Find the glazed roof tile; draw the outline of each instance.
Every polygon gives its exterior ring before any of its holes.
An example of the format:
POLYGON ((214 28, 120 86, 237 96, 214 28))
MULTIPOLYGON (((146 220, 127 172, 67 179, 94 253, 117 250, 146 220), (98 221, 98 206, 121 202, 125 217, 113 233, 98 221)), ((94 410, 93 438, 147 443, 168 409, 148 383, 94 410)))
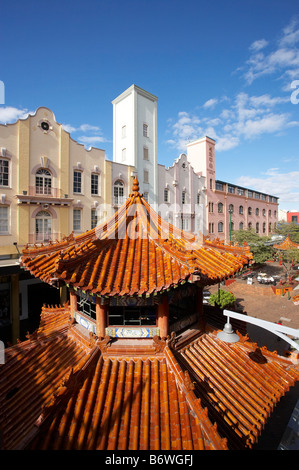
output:
POLYGON ((176 349, 173 338, 164 341, 157 339, 149 340, 148 355, 145 346, 138 355, 138 348, 124 350, 122 345, 117 356, 117 344, 112 347, 107 337, 102 341, 94 341, 84 348, 78 326, 69 322, 67 328, 59 326, 55 335, 51 316, 56 314, 53 308, 43 320, 43 327, 27 340, 7 349, 6 364, 0 366, 0 418, 3 449, 113 449, 117 450, 144 449, 152 450, 249 449, 254 446, 271 414, 281 398, 299 379, 299 365, 264 348, 260 349, 241 335, 241 341, 233 344, 224 343, 217 338, 216 331, 203 334, 180 349, 176 349))
POLYGON ((248 247, 230 246, 217 241, 196 237, 192 234, 181 230, 167 223, 154 211, 139 192, 138 182, 134 181, 133 192, 124 204, 108 221, 77 237, 70 236, 61 242, 42 247, 24 248, 21 265, 35 276, 48 283, 59 281, 93 294, 104 296, 152 294, 169 288, 187 279, 193 274, 198 275, 202 284, 211 284, 233 275, 249 262, 252 257, 248 247))
POLYGON ((299 244, 294 242, 290 239, 289 234, 287 234, 287 236, 284 241, 279 244, 277 244, 273 245, 273 247, 280 250, 284 250, 295 249, 299 248, 299 244))

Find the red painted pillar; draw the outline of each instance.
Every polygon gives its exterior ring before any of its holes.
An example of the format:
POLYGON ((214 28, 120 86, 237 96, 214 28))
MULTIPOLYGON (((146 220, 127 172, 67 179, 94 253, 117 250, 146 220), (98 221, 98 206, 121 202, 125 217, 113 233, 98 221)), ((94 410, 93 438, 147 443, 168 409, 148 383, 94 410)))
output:
POLYGON ((166 337, 168 336, 169 332, 169 305, 167 293, 162 296, 161 302, 158 304, 157 309, 157 325, 159 329, 159 334, 161 338, 166 337))
POLYGON ((75 312, 77 309, 77 297, 75 293, 76 292, 70 291, 70 303, 71 315, 73 319, 74 317, 75 312))
POLYGON ((104 338, 105 336, 105 330, 108 325, 107 317, 108 315, 108 305, 101 305, 101 298, 97 296, 96 301, 96 336, 104 338))

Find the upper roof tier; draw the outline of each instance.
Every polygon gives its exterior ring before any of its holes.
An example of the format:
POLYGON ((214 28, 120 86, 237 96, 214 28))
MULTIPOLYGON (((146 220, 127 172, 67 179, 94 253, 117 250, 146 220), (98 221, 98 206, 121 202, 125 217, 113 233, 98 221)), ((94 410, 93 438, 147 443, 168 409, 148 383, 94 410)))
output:
POLYGON ((238 272, 252 257, 248 247, 230 246, 217 241, 212 241, 181 230, 166 222, 152 208, 139 192, 139 184, 136 178, 133 183, 132 193, 116 213, 105 222, 79 236, 71 235, 60 242, 38 247, 26 247, 21 258, 21 265, 36 277, 50 284, 63 282, 69 285, 94 294, 104 296, 153 294, 165 290, 186 280, 194 274, 203 285, 216 283, 238 272))
POLYGON ((299 248, 299 244, 294 242, 290 239, 289 234, 287 234, 287 236, 284 241, 279 244, 273 245, 274 248, 282 250, 296 249, 299 248))

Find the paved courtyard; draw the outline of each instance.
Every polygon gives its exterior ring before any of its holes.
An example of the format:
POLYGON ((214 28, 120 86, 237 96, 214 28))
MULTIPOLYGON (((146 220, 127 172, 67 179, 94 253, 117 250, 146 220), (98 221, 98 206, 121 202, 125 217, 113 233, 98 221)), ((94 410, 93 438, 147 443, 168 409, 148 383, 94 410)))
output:
MULTIPOLYGON (((299 295, 299 289, 283 296, 274 294, 271 286, 267 285, 259 284, 255 277, 253 279, 253 285, 248 285, 246 280, 238 279, 230 285, 226 286, 221 285, 221 289, 229 291, 235 295, 239 309, 250 316, 275 323, 280 323, 285 326, 295 329, 299 329, 299 305, 295 305, 291 299, 293 295, 299 295)), ((288 345, 281 339, 264 329, 248 324, 247 329, 250 339, 257 342, 259 346, 265 345, 271 350, 277 350, 278 354, 283 354, 288 345)), ((276 263, 270 263, 260 270, 271 274, 279 272, 282 278, 286 270, 276 263)), ((212 293, 218 291, 218 284, 207 289, 212 293)))

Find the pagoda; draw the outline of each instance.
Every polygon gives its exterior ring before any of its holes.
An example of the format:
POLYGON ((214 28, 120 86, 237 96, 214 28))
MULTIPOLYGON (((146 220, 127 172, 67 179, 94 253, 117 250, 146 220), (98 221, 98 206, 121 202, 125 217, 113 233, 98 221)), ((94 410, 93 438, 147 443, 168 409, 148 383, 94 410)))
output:
POLYGON ((76 237, 70 236, 60 243, 34 248, 25 248, 20 264, 34 276, 49 284, 57 287, 65 285, 69 288, 71 312, 73 318, 99 337, 111 336, 116 337, 167 337, 170 333, 202 319, 202 295, 204 286, 220 282, 242 269, 252 258, 249 247, 227 246, 219 242, 214 242, 181 230, 166 222, 156 213, 139 192, 139 183, 135 177, 132 190, 127 200, 109 220, 82 235, 76 237))
POLYGON ((289 234, 287 234, 286 238, 281 243, 273 245, 273 247, 279 250, 286 250, 295 249, 299 249, 299 244, 294 242, 290 239, 289 234))
POLYGON ((26 340, 6 349, 4 364, 0 364, 0 441, 2 450, 90 450, 181 451, 253 449, 276 405, 299 378, 298 360, 279 356, 265 348, 260 348, 239 332, 237 342, 223 341, 203 315, 202 288, 232 276, 251 260, 251 255, 247 247, 229 246, 181 231, 165 222, 148 204, 140 193, 138 182, 135 178, 132 192, 124 205, 108 220, 94 229, 76 237, 72 235, 61 242, 46 246, 26 247, 21 258, 22 266, 38 278, 56 287, 67 286, 71 300, 62 306, 43 306, 39 329, 28 336, 26 340))

